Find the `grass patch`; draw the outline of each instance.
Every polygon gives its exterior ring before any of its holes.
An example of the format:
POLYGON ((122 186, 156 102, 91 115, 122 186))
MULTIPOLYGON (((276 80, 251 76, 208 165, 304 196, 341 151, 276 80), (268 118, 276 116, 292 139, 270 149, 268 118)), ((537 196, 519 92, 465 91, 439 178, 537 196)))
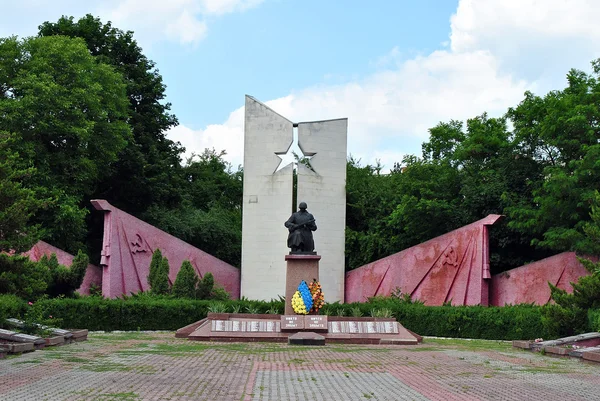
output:
POLYGON ((83 365, 80 367, 81 369, 96 372, 120 371, 130 371, 134 368, 120 363, 108 362, 103 362, 101 363, 92 363, 83 365))
MULTIPOLYGON (((434 344, 445 347, 452 347, 463 350, 490 350, 506 352, 514 351, 511 341, 484 340, 448 339, 426 338, 423 343, 434 344)), ((424 350, 425 347, 421 348, 414 348, 409 350, 424 350)), ((439 350, 439 348, 433 347, 429 347, 433 350, 439 350)))

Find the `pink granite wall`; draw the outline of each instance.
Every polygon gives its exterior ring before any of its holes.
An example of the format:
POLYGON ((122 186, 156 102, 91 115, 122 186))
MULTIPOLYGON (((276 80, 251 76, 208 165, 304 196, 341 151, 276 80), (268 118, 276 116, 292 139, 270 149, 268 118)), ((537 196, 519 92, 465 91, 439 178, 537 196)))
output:
POLYGON ((126 294, 149 290, 147 279, 152 254, 156 248, 160 248, 163 255, 168 258, 170 266, 170 282, 173 283, 184 259, 189 260, 201 278, 205 273, 211 272, 215 279, 215 283, 221 286, 235 299, 239 298, 240 290, 240 270, 151 225, 144 222, 111 205, 106 200, 93 200, 92 203, 95 208, 105 213, 103 243, 100 263, 103 268, 102 289, 104 297, 114 298, 126 294))
MULTIPOLYGON (((66 252, 43 241, 39 241, 28 251, 22 255, 28 256, 32 261, 38 261, 45 255, 49 257, 54 253, 57 257, 59 263, 68 267, 71 266, 74 256, 66 252)), ((93 284, 100 287, 102 283, 102 271, 100 267, 89 263, 81 286, 77 291, 83 295, 89 295, 90 287, 93 284)))
POLYGON ((532 303, 542 305, 550 302, 550 290, 548 282, 569 292, 573 291, 570 282, 576 282, 579 277, 591 274, 577 261, 575 252, 566 252, 501 273, 492 277, 490 293, 490 304, 496 306, 503 306, 507 304, 532 303))
POLYGON ((397 287, 404 293, 410 294, 412 299, 419 299, 427 305, 439 305, 451 301, 453 305, 488 305, 490 274, 489 270, 488 227, 501 219, 500 215, 490 215, 485 218, 469 225, 351 271, 346 274, 345 302, 362 302, 375 295, 390 295, 397 287))

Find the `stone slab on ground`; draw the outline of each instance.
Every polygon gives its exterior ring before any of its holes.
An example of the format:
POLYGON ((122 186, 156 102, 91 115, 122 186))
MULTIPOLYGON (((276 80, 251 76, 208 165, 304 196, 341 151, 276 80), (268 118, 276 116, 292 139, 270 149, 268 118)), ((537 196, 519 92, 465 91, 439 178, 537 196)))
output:
POLYGON ((597 351, 593 351, 584 353, 582 357, 585 360, 595 362, 600 362, 600 349, 597 351))
POLYGON ((0 343, 0 347, 5 349, 7 353, 13 354, 17 353, 30 352, 35 350, 35 347, 33 343, 0 343))
POLYGON ((288 344, 291 345, 319 345, 317 346, 325 345, 325 337, 321 335, 314 332, 298 332, 288 337, 288 344))
POLYGON ((45 338, 46 346, 52 346, 61 345, 65 343, 65 338, 62 336, 53 336, 55 337, 51 337, 45 338))
POLYGON ((532 342, 531 341, 523 340, 513 340, 512 343, 513 347, 515 347, 523 349, 530 349, 531 347, 532 342))

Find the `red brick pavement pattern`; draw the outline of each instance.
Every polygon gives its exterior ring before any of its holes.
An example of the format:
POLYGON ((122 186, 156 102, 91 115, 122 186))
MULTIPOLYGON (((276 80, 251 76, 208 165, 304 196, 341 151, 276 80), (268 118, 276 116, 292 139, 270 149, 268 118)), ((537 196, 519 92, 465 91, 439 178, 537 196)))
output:
POLYGON ((123 400, 241 400, 245 401, 266 400, 282 401, 303 400, 524 400, 600 400, 600 364, 587 363, 572 359, 561 359, 512 348, 509 343, 499 346, 492 341, 487 349, 460 342, 428 342, 415 346, 371 346, 327 345, 323 347, 299 347, 268 343, 204 343, 175 339, 173 333, 129 333, 104 335, 91 334, 88 342, 51 348, 0 361, 0 400, 123 400))

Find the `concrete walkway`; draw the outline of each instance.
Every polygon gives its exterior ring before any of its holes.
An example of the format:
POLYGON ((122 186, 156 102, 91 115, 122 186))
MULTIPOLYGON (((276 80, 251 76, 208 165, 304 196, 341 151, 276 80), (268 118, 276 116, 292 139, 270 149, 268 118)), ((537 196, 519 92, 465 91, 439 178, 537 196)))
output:
POLYGON ((204 343, 175 339, 173 333, 92 334, 87 342, 61 346, 0 360, 0 400, 231 400, 321 400, 325 401, 374 400, 600 400, 600 364, 588 363, 573 359, 561 359, 511 348, 509 343, 499 342, 425 339, 424 344, 413 346, 365 346, 327 345, 323 347, 303 347, 264 343, 204 343))

